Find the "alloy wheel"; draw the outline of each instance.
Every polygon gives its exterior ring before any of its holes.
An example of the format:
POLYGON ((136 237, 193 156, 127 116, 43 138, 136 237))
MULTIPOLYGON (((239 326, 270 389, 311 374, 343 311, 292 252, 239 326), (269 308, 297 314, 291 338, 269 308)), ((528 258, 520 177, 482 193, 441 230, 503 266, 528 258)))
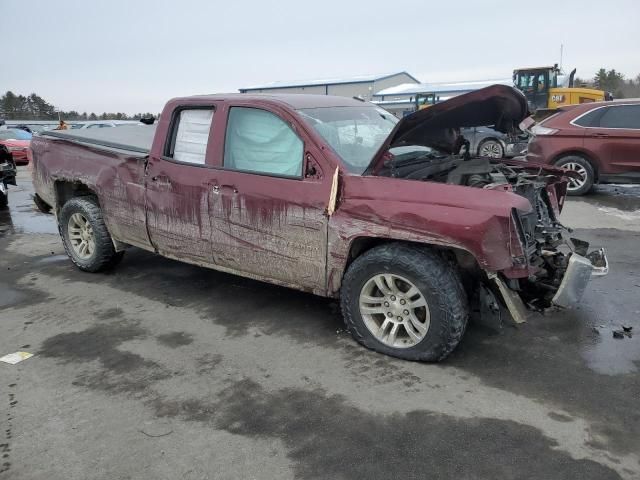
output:
POLYGON ((91 225, 87 218, 82 213, 75 213, 69 218, 68 227, 68 236, 71 246, 78 257, 84 260, 91 258, 91 257, 95 251, 95 236, 91 225))
POLYGON ((481 145, 479 156, 483 157, 498 158, 502 158, 503 154, 501 145, 497 142, 493 141, 487 141, 481 145))
POLYGON ((573 191, 577 190, 584 186, 584 185, 587 180, 587 171, 585 167, 577 163, 573 162, 569 162, 564 164, 560 165, 562 169, 563 168, 575 172, 579 174, 581 178, 580 179, 568 177, 569 182, 567 188, 568 190, 573 191))
POLYGON ((375 275, 365 283, 360 293, 359 302, 360 312, 366 326, 376 339, 388 346, 395 348, 408 348, 414 346, 424 339, 429 329, 430 323, 430 314, 426 299, 417 287, 407 279, 398 275, 385 273, 375 275))

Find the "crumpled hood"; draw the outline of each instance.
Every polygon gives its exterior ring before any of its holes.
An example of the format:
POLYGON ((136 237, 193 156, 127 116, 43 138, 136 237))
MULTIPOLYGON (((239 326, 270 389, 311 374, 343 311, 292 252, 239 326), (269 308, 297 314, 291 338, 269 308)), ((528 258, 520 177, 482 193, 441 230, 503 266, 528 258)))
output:
POLYGON ((461 146, 459 136, 452 130, 465 127, 492 126, 496 130, 505 133, 516 131, 518 124, 530 115, 525 96, 517 89, 503 85, 494 85, 482 89, 458 96, 408 115, 398 122, 384 143, 374 157, 367 171, 376 171, 382 162, 384 153, 390 148, 406 145, 421 145, 456 154, 461 146))

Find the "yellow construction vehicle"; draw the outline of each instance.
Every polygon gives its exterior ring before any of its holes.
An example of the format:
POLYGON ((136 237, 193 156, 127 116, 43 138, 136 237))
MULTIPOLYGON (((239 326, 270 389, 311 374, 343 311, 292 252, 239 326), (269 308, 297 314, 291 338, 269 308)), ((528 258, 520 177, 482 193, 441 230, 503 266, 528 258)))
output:
POLYGON ((556 63, 554 66, 514 69, 513 76, 514 85, 525 94, 531 111, 535 112, 535 117, 539 118, 547 116, 561 106, 607 100, 611 100, 611 95, 604 91, 588 88, 574 87, 574 81, 575 69, 567 76, 562 75, 556 63))

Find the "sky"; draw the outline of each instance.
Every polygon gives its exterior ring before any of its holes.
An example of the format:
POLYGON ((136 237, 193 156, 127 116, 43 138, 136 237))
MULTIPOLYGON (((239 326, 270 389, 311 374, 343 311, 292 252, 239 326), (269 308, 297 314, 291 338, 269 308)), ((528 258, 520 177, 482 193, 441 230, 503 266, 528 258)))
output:
POLYGON ((569 0, 537 2, 451 0, 436 2, 426 0, 364 1, 326 0, 315 2, 296 0, 261 1, 151 0, 0 0, 0 41, 9 42, 0 63, 0 90, 24 94, 35 92, 60 109, 92 112, 159 112, 170 97, 205 93, 236 92, 238 88, 279 80, 296 80, 400 71, 407 71, 424 82, 446 82, 486 79, 509 78, 515 67, 546 65, 560 62, 560 44, 564 45, 563 65, 567 71, 577 67, 577 77, 590 78, 599 67, 613 68, 634 79, 640 72, 640 3, 636 0, 612 0, 602 3, 569 0))

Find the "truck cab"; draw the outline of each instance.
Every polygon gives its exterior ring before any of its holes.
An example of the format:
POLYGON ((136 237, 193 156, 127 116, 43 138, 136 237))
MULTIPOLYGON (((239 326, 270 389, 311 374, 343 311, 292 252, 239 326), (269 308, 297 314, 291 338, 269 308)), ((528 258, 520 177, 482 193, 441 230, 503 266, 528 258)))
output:
POLYGON ((514 85, 521 91, 522 91, 527 99, 529 106, 532 111, 549 108, 549 93, 551 89, 558 87, 558 78, 559 70, 555 64, 554 66, 516 69, 513 74, 514 85))

